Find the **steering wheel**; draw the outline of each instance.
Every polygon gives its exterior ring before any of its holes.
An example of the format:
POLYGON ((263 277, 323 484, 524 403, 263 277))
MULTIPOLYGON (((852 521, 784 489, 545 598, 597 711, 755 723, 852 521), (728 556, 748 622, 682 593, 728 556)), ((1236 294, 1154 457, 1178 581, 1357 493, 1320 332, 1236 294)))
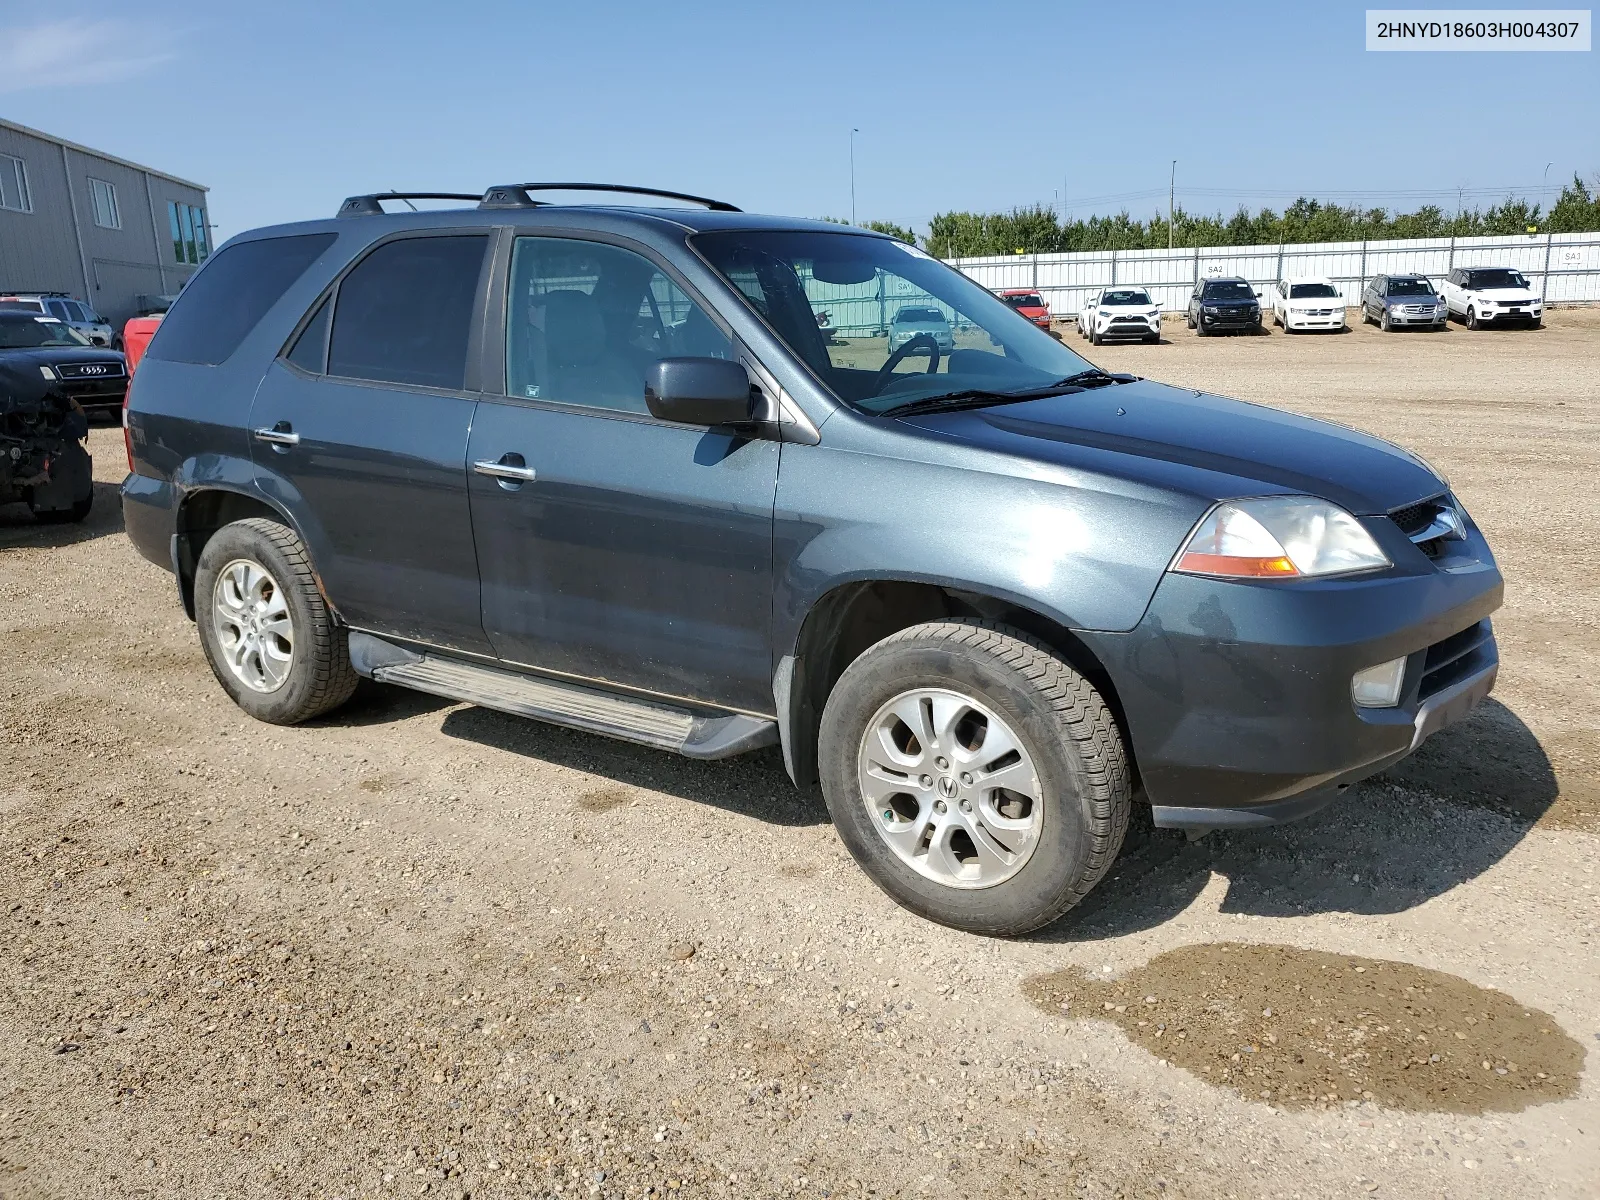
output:
POLYGON ((925 373, 931 374, 936 373, 941 360, 941 356, 937 341, 932 334, 920 333, 913 336, 892 352, 877 373, 872 395, 879 395, 889 383, 896 367, 911 353, 922 351, 929 355, 929 363, 925 373))

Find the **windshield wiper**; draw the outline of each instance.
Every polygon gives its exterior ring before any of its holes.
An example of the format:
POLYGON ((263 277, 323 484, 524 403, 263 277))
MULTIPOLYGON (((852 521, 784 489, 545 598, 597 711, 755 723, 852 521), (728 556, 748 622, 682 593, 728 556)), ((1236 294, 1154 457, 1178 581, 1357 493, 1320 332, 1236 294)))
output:
POLYGON ((1069 394, 1117 383, 1133 382, 1137 377, 1130 375, 1110 374, 1095 367, 1050 383, 1030 388, 1001 391, 978 389, 967 389, 914 399, 879 412, 878 416, 895 417, 930 411, 949 411, 1040 399, 1069 394))

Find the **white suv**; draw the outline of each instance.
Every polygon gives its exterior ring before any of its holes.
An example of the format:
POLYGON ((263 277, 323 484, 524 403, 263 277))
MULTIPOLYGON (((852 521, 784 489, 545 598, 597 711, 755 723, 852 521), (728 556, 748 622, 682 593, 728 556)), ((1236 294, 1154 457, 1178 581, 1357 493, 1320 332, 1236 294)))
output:
POLYGON ((1443 292, 1449 314, 1463 319, 1469 329, 1478 329, 1490 324, 1525 322, 1537 328, 1542 322, 1542 297, 1535 294, 1526 278, 1518 270, 1507 268, 1475 268, 1453 268, 1446 277, 1443 292))
POLYGON ((86 303, 76 299, 64 292, 46 292, 22 291, 0 293, 0 309, 37 313, 54 318, 82 333, 92 344, 121 350, 121 339, 110 324, 86 303))
POLYGON ((1315 329, 1341 331, 1346 327, 1345 303, 1336 285, 1329 278, 1318 276, 1295 276, 1282 279, 1275 283, 1271 302, 1274 320, 1288 333, 1315 329))
POLYGON ((1135 338, 1149 342, 1160 342, 1161 310, 1145 288, 1136 286, 1118 286, 1106 288, 1089 296, 1078 314, 1077 323, 1079 333, 1096 345, 1108 338, 1135 338))

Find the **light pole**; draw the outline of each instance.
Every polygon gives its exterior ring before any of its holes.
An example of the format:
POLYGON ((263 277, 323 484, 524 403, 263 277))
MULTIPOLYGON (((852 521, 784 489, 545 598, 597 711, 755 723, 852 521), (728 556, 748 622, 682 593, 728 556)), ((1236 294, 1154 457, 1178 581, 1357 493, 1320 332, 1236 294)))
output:
POLYGON ((860 130, 856 128, 852 128, 850 132, 850 185, 851 207, 851 222, 853 227, 856 223, 855 180, 854 153, 854 137, 860 130))
POLYGON ((1541 211, 1544 211, 1548 174, 1553 162, 1547 164, 1542 177, 1540 193, 1541 198, 1540 203, 1541 207, 1541 211))
POLYGON ((1175 174, 1176 160, 1172 160, 1171 171, 1169 178, 1169 216, 1168 220, 1169 230, 1169 253, 1173 248, 1173 223, 1175 188, 1175 174))

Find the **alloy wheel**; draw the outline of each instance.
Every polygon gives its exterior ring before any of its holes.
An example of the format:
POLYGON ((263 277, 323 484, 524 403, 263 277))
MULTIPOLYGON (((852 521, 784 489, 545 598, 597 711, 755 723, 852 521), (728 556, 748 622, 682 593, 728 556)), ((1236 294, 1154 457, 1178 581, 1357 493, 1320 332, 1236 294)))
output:
POLYGON ((258 562, 236 558, 219 571, 214 588, 212 610, 218 645, 227 667, 240 682, 255 692, 274 692, 285 683, 293 664, 294 632, 286 595, 275 580, 258 562))
POLYGON ((917 688, 885 702, 865 728, 858 753, 858 783, 874 827, 900 861, 924 877, 957 889, 982 889, 1004 883, 1024 867, 1038 845, 1044 815, 1040 775, 1019 735, 987 705, 960 692, 939 688, 917 688))

